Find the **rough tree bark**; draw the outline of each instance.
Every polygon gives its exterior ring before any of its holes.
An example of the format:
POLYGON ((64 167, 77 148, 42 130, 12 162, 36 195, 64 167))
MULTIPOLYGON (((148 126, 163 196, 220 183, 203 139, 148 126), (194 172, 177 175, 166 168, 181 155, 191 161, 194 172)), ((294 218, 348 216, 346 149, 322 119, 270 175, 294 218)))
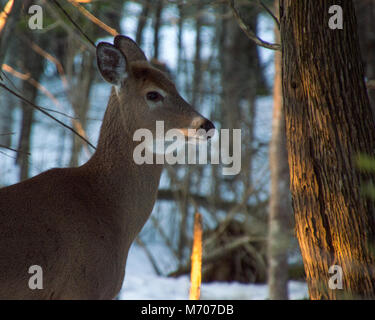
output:
MULTIPOLYGON (((282 95, 281 52, 275 51, 275 58, 274 95, 273 115, 272 122, 272 137, 270 142, 269 157, 271 180, 270 201, 269 205, 268 258, 268 274, 269 298, 273 300, 288 300, 288 250, 290 246, 292 220, 291 215, 292 210, 290 202, 289 179, 289 171, 286 144, 285 127, 285 119, 283 107, 282 95)), ((275 28, 275 42, 280 44, 280 32, 277 26, 275 28)), ((278 15, 279 1, 275 0, 275 7, 278 15)))
POLYGON ((361 62, 354 7, 352 0, 281 0, 280 5, 283 60, 283 89, 286 123, 287 143, 290 172, 290 185, 296 222, 296 230, 303 258, 311 299, 371 299, 375 298, 374 258, 374 203, 364 197, 361 193, 361 180, 374 178, 360 174, 356 168, 355 157, 360 153, 374 155, 375 145, 374 123, 365 85, 363 67, 361 62), (330 17, 329 8, 333 5, 340 5, 343 10, 343 30, 331 30, 328 25, 330 17), (336 264, 342 268, 343 290, 333 290, 329 288, 329 267, 336 264))

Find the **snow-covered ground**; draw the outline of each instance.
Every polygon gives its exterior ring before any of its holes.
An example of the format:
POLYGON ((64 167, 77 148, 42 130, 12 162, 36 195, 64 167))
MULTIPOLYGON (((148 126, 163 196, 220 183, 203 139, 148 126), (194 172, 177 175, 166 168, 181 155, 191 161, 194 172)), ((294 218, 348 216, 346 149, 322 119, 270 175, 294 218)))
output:
MULTIPOLYGON (((137 245, 133 245, 129 253, 127 265, 124 285, 120 295, 120 299, 129 300, 171 300, 188 299, 189 291, 189 276, 183 276, 175 279, 156 275, 149 261, 142 248, 138 247, 137 245)), ((218 282, 206 284, 204 282, 201 287, 201 300, 262 300, 267 299, 268 295, 267 285, 259 285, 251 284, 247 285, 233 282, 229 283, 218 282)), ((289 281, 289 293, 290 299, 303 299, 307 297, 307 286, 304 282, 289 281)), ((152 250, 155 257, 160 257, 152 250)))

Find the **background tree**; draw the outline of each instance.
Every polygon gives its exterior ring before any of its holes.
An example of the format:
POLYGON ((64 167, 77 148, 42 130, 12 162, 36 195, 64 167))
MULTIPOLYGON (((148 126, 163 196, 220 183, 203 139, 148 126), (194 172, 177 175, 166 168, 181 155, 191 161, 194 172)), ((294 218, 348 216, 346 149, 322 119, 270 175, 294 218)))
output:
MULTIPOLYGON (((289 170, 286 145, 285 126, 285 121, 282 92, 282 78, 281 67, 282 57, 280 51, 276 51, 275 54, 274 98, 272 128, 272 136, 269 150, 271 181, 270 201, 269 208, 268 243, 268 273, 269 295, 270 299, 280 300, 284 300, 288 299, 288 254, 291 250, 292 228, 292 210, 290 202, 289 179, 289 170)), ((280 44, 280 29, 275 25, 275 42, 280 44)), ((275 1, 276 16, 279 17, 279 0, 275 1)))
MULTIPOLYGON (((12 7, 8 6, 8 10, 11 10, 9 14, 4 10, 7 9, 3 6, 4 9, 1 14, 0 35, 0 66, 2 66, 5 59, 7 55, 9 46, 8 43, 15 28, 19 19, 23 5, 21 1, 16 1, 18 2, 13 3, 12 7)), ((14 103, 12 96, 4 92, 0 93, 0 98, 8 101, 0 110, 0 146, 11 147, 11 136, 12 134, 11 130, 12 116, 13 114, 11 108, 8 106, 14 103)), ((0 79, 3 79, 3 75, 1 75, 0 79)))

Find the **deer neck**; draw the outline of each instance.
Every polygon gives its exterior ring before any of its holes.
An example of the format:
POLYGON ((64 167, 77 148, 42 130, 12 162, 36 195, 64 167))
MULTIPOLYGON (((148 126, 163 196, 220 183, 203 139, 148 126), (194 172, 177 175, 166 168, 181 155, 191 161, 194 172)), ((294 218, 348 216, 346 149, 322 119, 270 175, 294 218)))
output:
POLYGON ((125 219, 126 226, 130 224, 133 232, 138 233, 148 218, 156 199, 157 191, 162 170, 162 165, 152 164, 137 165, 133 159, 133 151, 139 142, 133 141, 133 134, 137 129, 132 122, 125 116, 127 112, 126 107, 121 111, 118 98, 113 88, 110 97, 101 128, 97 150, 87 164, 85 165, 88 170, 92 172, 96 179, 95 184, 99 186, 102 190, 95 191, 105 195, 105 200, 112 206, 116 207, 113 211, 125 219))

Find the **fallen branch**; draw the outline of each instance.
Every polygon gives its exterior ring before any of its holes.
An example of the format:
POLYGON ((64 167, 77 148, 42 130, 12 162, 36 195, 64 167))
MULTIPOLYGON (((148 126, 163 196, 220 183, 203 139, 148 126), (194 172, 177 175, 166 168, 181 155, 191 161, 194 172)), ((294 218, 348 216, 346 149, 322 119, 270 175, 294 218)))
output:
MULTIPOLYGON (((214 208, 218 210, 222 210, 227 212, 232 210, 236 213, 243 211, 250 212, 256 210, 263 207, 267 205, 268 201, 259 202, 257 205, 251 205, 244 203, 239 203, 235 201, 226 201, 217 199, 213 202, 209 201, 208 197, 193 193, 189 193, 187 196, 192 200, 199 206, 207 208, 214 208)), ((167 201, 176 201, 176 199, 181 198, 184 194, 182 190, 178 190, 174 191, 166 189, 159 189, 157 199, 167 201)))
MULTIPOLYGON (((245 245, 250 243, 259 239, 253 239, 248 236, 243 236, 232 241, 232 242, 228 243, 221 247, 205 255, 202 260, 202 264, 204 265, 208 264, 225 256, 234 250, 245 245)), ((177 277, 188 273, 191 271, 191 267, 190 263, 182 266, 177 270, 172 272, 167 276, 173 277, 177 277)))

